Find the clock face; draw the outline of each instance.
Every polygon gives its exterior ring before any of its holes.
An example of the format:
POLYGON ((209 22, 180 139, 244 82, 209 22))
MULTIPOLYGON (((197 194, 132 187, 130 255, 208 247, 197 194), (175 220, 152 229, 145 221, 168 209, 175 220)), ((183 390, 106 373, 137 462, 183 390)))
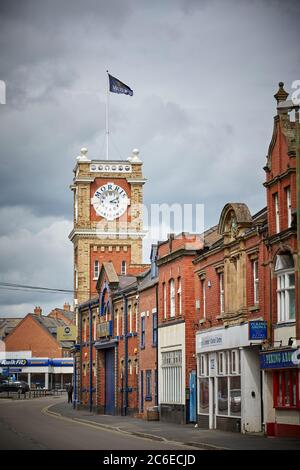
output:
POLYGON ((125 213, 129 204, 129 200, 127 194, 123 188, 114 183, 107 183, 97 189, 91 201, 92 204, 97 214, 103 217, 108 220, 113 220, 119 217, 125 213))

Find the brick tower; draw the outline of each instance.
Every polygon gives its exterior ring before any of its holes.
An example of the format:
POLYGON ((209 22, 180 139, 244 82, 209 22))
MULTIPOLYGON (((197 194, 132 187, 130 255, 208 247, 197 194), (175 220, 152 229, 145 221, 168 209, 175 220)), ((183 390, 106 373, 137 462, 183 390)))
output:
POLYGON ((142 217, 143 187, 145 180, 142 173, 142 163, 137 149, 133 150, 132 156, 125 160, 90 160, 87 155, 87 149, 83 148, 75 166, 73 183, 71 187, 74 194, 74 225, 69 237, 74 246, 74 299, 75 306, 96 295, 96 284, 102 262, 111 261, 114 265, 117 274, 136 275, 146 268, 142 263, 142 242, 144 234, 142 217))

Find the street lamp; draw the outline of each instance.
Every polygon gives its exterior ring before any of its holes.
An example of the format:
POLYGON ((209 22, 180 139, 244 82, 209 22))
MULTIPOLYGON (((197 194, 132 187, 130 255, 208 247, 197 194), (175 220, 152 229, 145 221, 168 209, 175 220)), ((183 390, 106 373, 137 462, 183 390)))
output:
POLYGON ((296 202, 297 224, 297 303, 298 317, 296 320, 296 336, 298 341, 300 341, 300 139, 299 116, 299 104, 295 104, 292 100, 288 100, 279 102, 277 107, 278 113, 286 113, 295 110, 295 139, 296 161, 296 202))

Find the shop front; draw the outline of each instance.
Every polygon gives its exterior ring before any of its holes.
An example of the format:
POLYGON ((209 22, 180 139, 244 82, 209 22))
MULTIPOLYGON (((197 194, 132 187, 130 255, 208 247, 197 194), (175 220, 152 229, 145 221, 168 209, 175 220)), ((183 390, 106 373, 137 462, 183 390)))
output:
POLYGON ((260 432, 262 428, 261 374, 259 364, 259 352, 261 340, 249 340, 249 323, 240 325, 197 332, 196 338, 197 370, 197 419, 199 428, 218 429, 236 432, 260 432))
POLYGON ((267 435, 274 436, 285 436, 300 437, 300 410, 299 387, 299 376, 300 350, 295 348, 281 347, 261 352, 260 357, 260 366, 263 372, 263 393, 265 405, 264 415, 265 425, 267 435))
POLYGON ((48 390, 59 389, 65 389, 68 383, 72 383, 73 371, 73 359, 67 358, 36 358, 20 356, 21 357, 9 357, 10 353, 6 353, 6 357, 1 359, 0 360, 0 373, 7 376, 12 380, 27 382, 31 389, 44 389, 48 390))

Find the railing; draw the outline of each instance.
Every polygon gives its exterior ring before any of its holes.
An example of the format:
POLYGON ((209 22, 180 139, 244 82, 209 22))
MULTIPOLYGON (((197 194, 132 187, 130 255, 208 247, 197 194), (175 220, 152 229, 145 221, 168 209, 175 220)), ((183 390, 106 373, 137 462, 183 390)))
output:
POLYGON ((55 389, 51 390, 37 389, 32 389, 24 393, 20 391, 10 391, 0 392, 0 399, 2 398, 19 399, 26 399, 39 398, 49 396, 60 396, 66 393, 66 389, 55 389))

